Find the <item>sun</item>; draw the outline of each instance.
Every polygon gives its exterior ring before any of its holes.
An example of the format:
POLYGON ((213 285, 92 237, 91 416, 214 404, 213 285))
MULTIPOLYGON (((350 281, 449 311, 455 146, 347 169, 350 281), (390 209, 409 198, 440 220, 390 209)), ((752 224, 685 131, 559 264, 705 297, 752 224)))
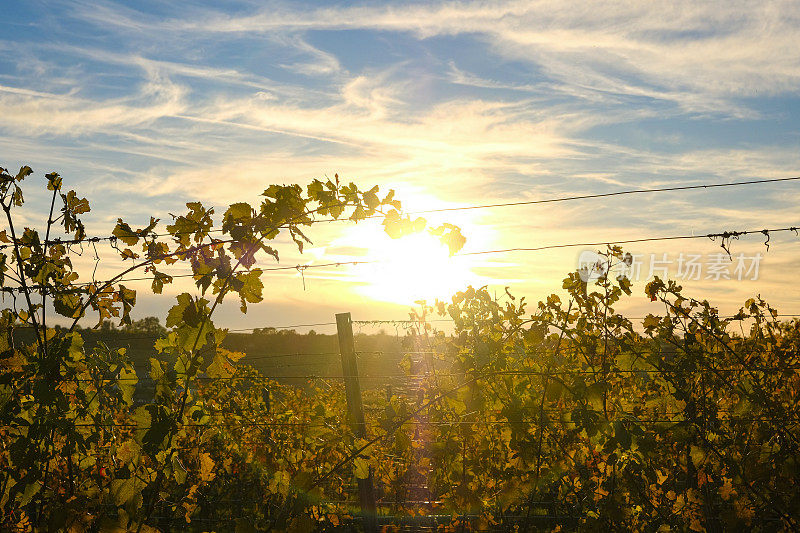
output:
POLYGON ((393 239, 382 233, 375 235, 370 244, 366 259, 375 263, 367 265, 361 275, 361 282, 357 292, 376 300, 404 304, 411 304, 420 300, 431 302, 436 299, 449 300, 452 295, 470 285, 480 284, 481 279, 472 272, 464 258, 450 256, 448 249, 439 239, 426 232, 422 232, 397 239, 393 239))
POLYGON ((320 262, 357 263, 346 267, 332 279, 347 280, 350 286, 345 290, 351 295, 359 295, 366 300, 412 306, 421 299, 432 304, 435 300, 450 301, 452 296, 470 286, 477 287, 498 283, 504 281, 478 273, 491 271, 491 264, 483 256, 462 254, 465 250, 486 248, 494 243, 497 237, 491 227, 479 221, 480 215, 471 211, 456 211, 434 214, 430 211, 455 206, 422 191, 409 190, 402 193, 403 198, 412 198, 411 211, 429 210, 425 215, 427 228, 434 228, 446 223, 457 225, 468 241, 462 253, 451 255, 448 247, 426 229, 397 239, 391 238, 377 220, 347 226, 335 234, 335 228, 330 228, 331 234, 327 246, 305 250, 315 258, 309 264, 320 262))

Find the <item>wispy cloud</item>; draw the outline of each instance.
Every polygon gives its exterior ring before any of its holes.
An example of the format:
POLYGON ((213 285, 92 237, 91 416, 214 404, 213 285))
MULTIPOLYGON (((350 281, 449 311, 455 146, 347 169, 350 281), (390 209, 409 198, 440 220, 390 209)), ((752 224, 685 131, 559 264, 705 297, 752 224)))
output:
MULTIPOLYGON (((698 91, 715 96, 748 96, 766 92, 773 94, 796 91, 800 68, 800 53, 794 44, 800 35, 798 10, 792 2, 765 2, 756 6, 746 4, 679 2, 657 5, 634 2, 575 2, 477 2, 392 6, 357 6, 324 8, 313 11, 297 11, 288 6, 271 6, 260 12, 244 16, 227 16, 218 12, 187 19, 160 21, 154 24, 158 31, 195 32, 233 34, 359 29, 406 32, 425 38, 443 35, 474 34, 483 36, 498 54, 542 65, 549 73, 566 81, 597 83, 597 75, 612 76, 619 82, 627 77, 635 77, 640 92, 648 83, 672 91, 698 91)), ((130 11, 106 8, 102 10, 82 10, 79 15, 97 23, 117 25, 142 31, 155 31, 151 21, 136 23, 130 11)))
POLYGON ((119 126, 136 127, 166 116, 178 114, 185 109, 184 99, 185 91, 181 86, 150 70, 147 78, 132 96, 97 101, 74 96, 43 93, 3 87, 0 97, 0 112, 5 127, 28 133, 50 133, 76 135, 119 126))

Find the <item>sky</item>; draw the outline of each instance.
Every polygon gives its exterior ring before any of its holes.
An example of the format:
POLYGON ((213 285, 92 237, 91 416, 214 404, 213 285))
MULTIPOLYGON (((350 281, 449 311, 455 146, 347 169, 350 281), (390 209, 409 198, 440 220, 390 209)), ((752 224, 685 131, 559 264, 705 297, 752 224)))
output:
MULTIPOLYGON (((181 211, 186 201, 199 200, 220 210, 237 201, 253 201, 271 183, 302 183, 335 175, 364 187, 394 188, 407 210, 417 210, 530 200, 635 189, 788 177, 800 175, 800 4, 793 2, 621 2, 551 1, 497 2, 109 2, 5 0, 0 8, 0 165, 13 170, 27 163, 37 172, 26 190, 25 222, 34 225, 45 218, 45 196, 36 185, 45 172, 56 171, 94 206, 85 220, 91 235, 109 235, 118 216, 135 225, 181 211)), ((379 263, 265 274, 265 300, 242 317, 233 304, 224 306, 217 323, 234 328, 330 322, 334 313, 350 311, 356 320, 404 319, 413 299, 441 297, 471 282, 503 294, 506 287, 534 303, 561 288, 561 279, 578 265, 581 247, 447 258, 427 242, 392 242, 374 222, 358 224, 318 224, 310 234, 315 244, 301 257, 283 240, 281 266, 370 259, 379 263)), ((428 217, 431 223, 450 222, 462 225, 468 251, 799 226, 800 181, 782 183, 443 213, 428 217)), ((718 279, 720 244, 707 239, 643 243, 625 247, 642 260, 642 272, 624 309, 636 317, 654 311, 642 291, 655 256, 676 278, 679 259, 700 256, 701 279, 684 279, 687 292, 732 313, 749 297, 759 293, 787 314, 800 314, 800 297, 794 287, 800 240, 791 232, 771 234, 768 251, 762 234, 732 242, 731 280, 718 279), (749 259, 750 271, 736 280, 735 265, 749 259)), ((177 291, 193 289, 185 280, 160 297, 148 295, 142 283, 136 315, 164 315, 177 291)), ((120 268, 111 250, 98 245, 97 278, 120 268)), ((96 252, 87 249, 77 261, 93 271, 96 252)))

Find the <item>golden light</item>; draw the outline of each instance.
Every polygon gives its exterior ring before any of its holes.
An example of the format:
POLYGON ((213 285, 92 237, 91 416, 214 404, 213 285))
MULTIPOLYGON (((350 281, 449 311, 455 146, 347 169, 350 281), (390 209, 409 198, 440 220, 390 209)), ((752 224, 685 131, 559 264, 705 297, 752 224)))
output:
MULTIPOLYGON (((339 262, 343 265, 324 274, 325 279, 348 282, 346 292, 357 294, 367 300, 413 306, 416 301, 423 300, 430 303, 437 299, 449 301, 456 292, 464 290, 470 285, 477 287, 506 282, 502 279, 489 278, 476 272, 491 272, 493 264, 482 256, 451 256, 446 245, 426 230, 397 239, 391 239, 377 219, 347 226, 337 235, 332 235, 339 227, 324 228, 331 232, 327 246, 307 249, 304 256, 314 258, 306 264, 339 262), (351 262, 361 263, 353 266, 345 266, 351 262)), ((497 236, 490 225, 479 223, 480 212, 460 211, 437 214, 425 214, 428 229, 447 223, 458 225, 468 241, 465 249, 485 249, 495 244, 497 236)), ((407 190, 401 194, 404 199, 413 198, 411 211, 445 208, 451 205, 421 191, 407 190)), ((316 272, 305 275, 323 279, 322 273, 316 272)))
POLYGON ((371 240, 365 260, 376 261, 374 265, 369 265, 361 271, 361 283, 357 292, 376 300, 404 304, 411 304, 421 299, 432 303, 435 299, 448 300, 456 292, 464 289, 469 285, 480 285, 482 280, 470 270, 467 258, 449 256, 448 248, 435 237, 426 232, 411 235, 398 239, 392 239, 381 232, 371 240))

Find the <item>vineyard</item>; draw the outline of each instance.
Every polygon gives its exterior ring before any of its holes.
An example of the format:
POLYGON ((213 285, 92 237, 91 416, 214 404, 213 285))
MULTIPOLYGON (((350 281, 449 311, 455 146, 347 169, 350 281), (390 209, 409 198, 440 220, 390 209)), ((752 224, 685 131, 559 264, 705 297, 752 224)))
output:
MULTIPOLYGON (((485 288, 466 288, 447 302, 421 303, 399 327, 395 340, 376 347, 352 333, 350 314, 337 315, 338 342, 334 350, 271 355, 274 372, 265 372, 250 348, 230 349, 234 334, 214 325, 213 314, 225 298, 238 298, 242 312, 264 300, 263 263, 280 255, 273 242, 282 234, 302 251, 308 229, 322 218, 355 222, 378 216, 391 237, 427 231, 457 252, 465 241, 457 226, 435 226, 403 214, 395 197, 333 181, 267 188, 258 205, 233 204, 216 224, 214 210, 192 202, 162 230, 157 219, 139 230, 120 220, 110 241, 129 266, 112 279, 84 281, 72 264, 74 247, 90 241, 81 219, 90 206, 73 191, 64 191, 58 174, 46 175, 51 208, 42 233, 14 219, 23 204, 21 184, 32 172, 25 166, 18 174, 0 173, 0 202, 6 216, 0 261, 5 299, 0 340, 0 529, 12 531, 553 531, 576 530, 694 531, 795 530, 800 526, 800 320, 785 320, 762 298, 748 299, 734 316, 722 316, 710 302, 696 300, 673 281, 655 279, 642 288, 604 273, 587 282, 578 272, 566 273, 561 297, 554 294, 534 305, 508 291, 498 297, 485 288), (166 330, 147 338, 153 353, 144 368, 124 349, 86 340, 91 334, 78 327, 92 318, 130 324, 137 293, 124 284, 134 275, 147 277, 158 295, 175 280, 169 269, 174 264, 189 265, 198 294, 181 293, 165 319, 166 330), (635 291, 645 291, 654 310, 644 318, 627 318, 616 309, 635 291), (325 363, 312 373, 305 360, 324 357, 325 363)), ((620 245, 600 250, 608 266, 628 259, 620 245)))

